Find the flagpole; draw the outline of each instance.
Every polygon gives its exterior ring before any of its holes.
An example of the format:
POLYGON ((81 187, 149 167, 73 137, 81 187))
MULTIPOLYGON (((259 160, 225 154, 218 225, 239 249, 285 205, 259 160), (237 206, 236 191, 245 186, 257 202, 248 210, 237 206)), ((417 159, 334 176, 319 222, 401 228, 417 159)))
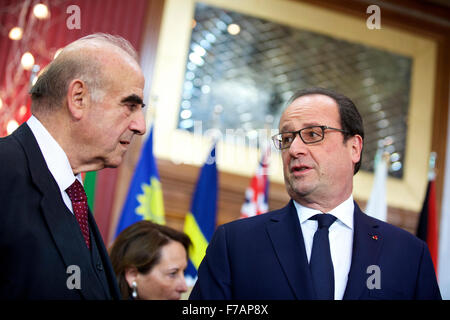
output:
POLYGON ((438 218, 438 214, 436 206, 436 195, 435 184, 436 172, 435 167, 436 165, 437 153, 433 151, 430 154, 429 165, 428 180, 431 185, 431 189, 430 201, 429 206, 430 210, 428 218, 428 235, 427 241, 435 268, 436 274, 438 277, 438 263, 439 239, 438 218))
POLYGON ((270 143, 271 131, 273 123, 274 118, 272 115, 268 114, 265 117, 265 122, 264 127, 266 134, 264 141, 264 144, 262 150, 264 150, 265 153, 271 144, 270 143))
POLYGON ((426 242, 437 274, 438 250, 438 220, 436 204, 435 177, 436 176, 435 169, 436 160, 437 156, 436 152, 431 152, 430 154, 428 166, 428 179, 427 188, 421 212, 420 212, 416 235, 419 238, 426 242))
POLYGON ((385 151, 386 144, 383 141, 383 146, 378 149, 375 156, 374 163, 374 180, 372 189, 371 194, 366 206, 365 212, 369 215, 383 221, 387 221, 387 208, 386 189, 389 164, 389 153, 385 151))
POLYGON ((197 270, 204 256, 215 229, 217 220, 217 210, 218 206, 217 202, 219 189, 216 152, 217 144, 221 136, 220 131, 220 116, 223 111, 223 106, 217 105, 213 109, 212 126, 212 141, 207 158, 203 166, 201 167, 197 183, 192 195, 190 211, 186 213, 183 231, 190 237, 192 244, 188 251, 189 258, 188 265, 185 274, 185 280, 189 287, 193 286, 197 278, 197 270))
POLYGON ((223 112, 223 107, 220 105, 215 105, 213 111, 212 128, 214 133, 213 134, 213 141, 212 145, 217 144, 221 135, 220 133, 221 123, 221 116, 223 112))
POLYGON ((430 153, 429 162, 428 179, 429 180, 434 180, 436 176, 435 169, 437 154, 437 153, 433 151, 433 152, 430 153))
MULTIPOLYGON (((439 244, 439 250, 438 254, 439 258, 438 263, 438 281, 443 300, 450 300, 450 129, 447 133, 447 140, 446 144, 447 148, 445 155, 445 161, 443 173, 443 190, 440 215, 439 244)), ((447 122, 450 123, 450 116, 447 122)))
POLYGON ((245 191, 245 200, 241 208, 241 218, 246 218, 265 213, 269 210, 268 203, 269 182, 268 179, 268 170, 270 155, 270 151, 271 151, 268 137, 267 132, 270 132, 273 120, 273 116, 267 114, 265 118, 264 130, 266 133, 264 139, 258 136, 257 152, 259 156, 259 159, 257 167, 253 176, 250 180, 250 184, 245 191))

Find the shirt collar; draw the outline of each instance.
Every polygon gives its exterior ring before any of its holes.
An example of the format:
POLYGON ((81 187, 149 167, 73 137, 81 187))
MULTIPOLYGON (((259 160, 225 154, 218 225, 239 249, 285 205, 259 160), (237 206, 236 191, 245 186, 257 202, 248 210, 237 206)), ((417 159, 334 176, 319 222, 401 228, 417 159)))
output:
POLYGON ((28 119, 27 123, 34 135, 37 141, 46 163, 49 170, 56 181, 62 193, 74 182, 76 177, 82 184, 81 174, 74 176, 70 163, 65 152, 40 121, 33 115, 28 119))
MULTIPOLYGON (((328 212, 327 213, 331 214, 351 229, 353 229, 354 204, 352 194, 350 197, 335 208, 328 212)), ((309 208, 302 205, 294 200, 293 202, 295 207, 296 208, 300 223, 300 225, 316 214, 321 213, 319 210, 309 208)))

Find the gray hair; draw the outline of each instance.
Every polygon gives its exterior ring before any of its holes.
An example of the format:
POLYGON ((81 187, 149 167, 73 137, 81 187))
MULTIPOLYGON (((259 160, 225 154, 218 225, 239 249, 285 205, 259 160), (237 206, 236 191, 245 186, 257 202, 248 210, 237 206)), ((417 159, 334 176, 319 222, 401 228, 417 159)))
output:
POLYGON ((130 56, 138 63, 138 55, 136 51, 129 41, 124 38, 120 36, 103 33, 94 33, 96 34, 91 34, 81 38, 69 44, 66 48, 69 48, 80 43, 87 41, 104 42, 114 46, 121 49, 130 56))
POLYGON ((52 111, 62 105, 62 102, 67 93, 70 82, 74 79, 81 79, 87 84, 91 98, 98 102, 104 95, 102 88, 104 88, 104 78, 101 64, 95 59, 90 58, 83 54, 81 48, 92 47, 97 48, 106 45, 112 46, 131 58, 138 63, 138 56, 136 51, 130 43, 122 37, 103 33, 95 33, 76 40, 65 47, 61 52, 43 71, 29 92, 31 96, 32 104, 32 111, 52 111))

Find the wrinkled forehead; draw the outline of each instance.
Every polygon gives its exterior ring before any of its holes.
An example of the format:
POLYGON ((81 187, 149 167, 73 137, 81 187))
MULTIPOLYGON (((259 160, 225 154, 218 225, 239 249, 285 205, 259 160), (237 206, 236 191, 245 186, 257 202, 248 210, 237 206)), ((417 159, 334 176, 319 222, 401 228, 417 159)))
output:
POLYGON ((301 96, 290 103, 283 112, 283 113, 280 119, 279 127, 280 131, 290 124, 295 123, 303 123, 306 125, 335 125, 340 123, 340 119, 338 106, 335 100, 328 96, 320 94, 311 94, 309 95, 301 96))

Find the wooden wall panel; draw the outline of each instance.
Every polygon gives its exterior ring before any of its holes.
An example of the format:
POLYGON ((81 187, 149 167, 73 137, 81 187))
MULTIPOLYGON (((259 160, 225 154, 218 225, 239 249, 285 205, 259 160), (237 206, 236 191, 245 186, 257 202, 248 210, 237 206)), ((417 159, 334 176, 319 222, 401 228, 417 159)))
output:
MULTIPOLYGON (((182 164, 178 165, 166 160, 158 160, 158 166, 162 184, 167 224, 182 231, 185 215, 190 209, 192 195, 198 179, 200 168, 190 165, 182 164)), ((219 187, 218 208, 217 225, 229 222, 239 218, 241 207, 245 199, 245 190, 250 182, 250 177, 246 177, 219 171, 219 187)), ((289 197, 285 191, 284 185, 276 183, 270 183, 269 190, 269 208, 274 209, 281 208, 289 201, 289 197)))
MULTIPOLYGON (((193 191, 195 187, 200 169, 199 167, 183 164, 178 165, 166 160, 158 160, 158 166, 162 184, 167 225, 179 230, 183 230, 185 214, 189 211, 193 191)), ((219 172, 219 196, 217 226, 240 218, 240 210, 245 198, 245 190, 250 181, 250 177, 245 177, 229 173, 219 172)), ((414 234, 417 226, 417 212, 388 207, 388 222, 400 227, 414 234)), ((286 205, 290 198, 287 193, 284 184, 275 183, 271 182, 269 188, 269 206, 270 210, 278 209, 286 205)), ((355 199, 363 211, 367 202, 355 199)))

